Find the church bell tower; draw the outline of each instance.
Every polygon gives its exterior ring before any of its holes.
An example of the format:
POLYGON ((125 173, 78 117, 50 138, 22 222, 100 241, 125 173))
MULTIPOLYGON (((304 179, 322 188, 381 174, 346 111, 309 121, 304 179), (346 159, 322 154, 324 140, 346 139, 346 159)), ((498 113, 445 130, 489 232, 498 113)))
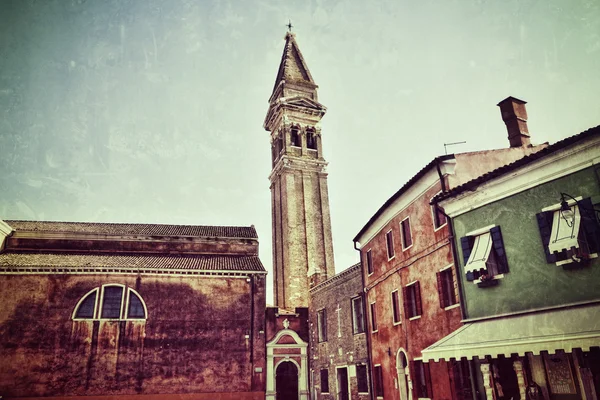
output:
POLYGON ((274 282, 276 305, 283 308, 309 307, 309 289, 335 274, 326 170, 327 163, 323 157, 320 121, 327 109, 318 102, 316 85, 300 51, 293 33, 288 32, 285 37, 285 45, 264 125, 270 136, 272 160, 272 170, 269 177, 271 185, 274 282))

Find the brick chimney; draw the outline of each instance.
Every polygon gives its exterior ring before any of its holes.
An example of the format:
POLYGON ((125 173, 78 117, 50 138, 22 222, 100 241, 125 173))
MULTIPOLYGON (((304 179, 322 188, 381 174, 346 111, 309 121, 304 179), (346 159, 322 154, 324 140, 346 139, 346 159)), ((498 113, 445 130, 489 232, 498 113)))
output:
POLYGON ((509 96, 496 105, 500 106, 502 118, 507 128, 510 147, 525 147, 531 145, 527 124, 527 114, 525 106, 526 102, 511 96, 509 96))

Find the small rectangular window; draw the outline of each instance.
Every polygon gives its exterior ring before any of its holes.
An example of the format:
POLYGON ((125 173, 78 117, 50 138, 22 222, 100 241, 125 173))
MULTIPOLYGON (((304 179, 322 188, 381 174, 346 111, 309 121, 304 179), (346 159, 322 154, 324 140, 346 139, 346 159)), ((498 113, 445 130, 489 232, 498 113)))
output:
POLYGON ((372 254, 371 250, 368 250, 366 253, 366 261, 368 274, 372 274, 373 272, 372 254))
POLYGON ((322 369, 320 370, 321 388, 321 393, 329 393, 329 390, 328 369, 322 369))
POLYGON ((377 330, 377 324, 376 307, 376 303, 374 302, 370 304, 371 318, 372 328, 372 332, 378 331, 377 330))
POLYGON ((388 259, 389 259, 393 258, 395 254, 394 250, 393 235, 392 230, 391 230, 386 233, 386 239, 387 251, 388 259))
POLYGON ((416 393, 418 398, 432 398, 431 381, 429 370, 429 365, 424 363, 420 360, 416 360, 414 363, 414 375, 413 382, 416 393))
POLYGON ((323 342, 327 341, 326 310, 322 309, 317 312, 317 320, 318 340, 319 342, 323 342))
POLYGON ((382 397, 384 396, 383 383, 382 370, 380 365, 376 365, 375 367, 374 365, 374 379, 375 393, 376 397, 382 397))
POLYGON ((435 229, 437 229, 445 225, 447 221, 446 222, 446 217, 437 204, 433 204, 432 206, 431 204, 431 209, 433 220, 433 224, 435 229))
POLYGON ((491 226, 472 232, 461 238, 461 246, 463 254, 464 266, 464 271, 468 281, 475 281, 475 283, 496 279, 495 276, 508 272, 508 264, 501 231, 499 226, 491 226))
POLYGON ((410 220, 411 219, 407 218, 402 221, 401 222, 402 244, 403 249, 405 249, 409 248, 413 244, 412 240, 410 222, 410 220))
POLYGON ((353 330, 354 334, 363 333, 365 330, 364 313, 362 297, 357 297, 352 299, 353 323, 353 330))
POLYGON ((361 393, 368 393, 369 391, 368 387, 367 366, 363 364, 364 365, 356 365, 357 380, 358 392, 361 393))
POLYGON ((391 293, 392 308, 393 314, 393 320, 394 324, 397 324, 401 322, 400 315, 399 302, 398 291, 396 290, 391 293))
POLYGON ((456 283, 455 283, 453 271, 452 267, 443 270, 437 273, 438 294, 440 301, 440 307, 444 308, 448 307, 457 303, 457 299, 455 287, 456 283))
POLYGON ((408 318, 413 318, 421 315, 422 311, 421 308, 420 285, 418 281, 408 285, 404 289, 404 299, 405 313, 408 318))
POLYGON ((104 289, 102 309, 102 318, 121 318, 121 309, 123 293, 123 288, 119 286, 105 286, 104 289))

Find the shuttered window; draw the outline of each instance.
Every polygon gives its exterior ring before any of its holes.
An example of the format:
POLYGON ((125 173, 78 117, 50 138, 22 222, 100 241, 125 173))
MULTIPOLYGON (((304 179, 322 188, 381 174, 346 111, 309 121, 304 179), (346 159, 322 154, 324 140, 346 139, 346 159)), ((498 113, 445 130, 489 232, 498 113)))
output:
POLYGON ((409 285, 405 286, 404 291, 404 302, 405 314, 408 319, 413 318, 421 315, 422 313, 421 297, 420 288, 420 283, 417 281, 409 285))
POLYGON ((436 275, 437 279, 438 292, 440 303, 440 307, 445 308, 455 304, 458 302, 457 297, 457 284, 454 278, 454 272, 452 267, 450 267, 438 272, 436 275))
POLYGON ((464 269, 465 274, 468 281, 473 281, 481 279, 491 279, 495 276, 509 272, 507 259, 504 246, 501 230, 499 226, 493 226, 488 230, 474 234, 465 236, 461 238, 461 247, 463 255, 464 269))

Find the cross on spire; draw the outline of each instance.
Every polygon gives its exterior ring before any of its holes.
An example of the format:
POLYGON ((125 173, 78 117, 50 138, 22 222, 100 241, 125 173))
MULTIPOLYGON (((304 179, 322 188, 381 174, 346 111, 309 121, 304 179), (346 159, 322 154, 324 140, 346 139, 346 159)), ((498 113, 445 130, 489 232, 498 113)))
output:
POLYGON ((293 31, 292 30, 293 24, 292 26, 291 20, 288 20, 288 24, 286 24, 286 28, 287 27, 289 32, 293 31))

